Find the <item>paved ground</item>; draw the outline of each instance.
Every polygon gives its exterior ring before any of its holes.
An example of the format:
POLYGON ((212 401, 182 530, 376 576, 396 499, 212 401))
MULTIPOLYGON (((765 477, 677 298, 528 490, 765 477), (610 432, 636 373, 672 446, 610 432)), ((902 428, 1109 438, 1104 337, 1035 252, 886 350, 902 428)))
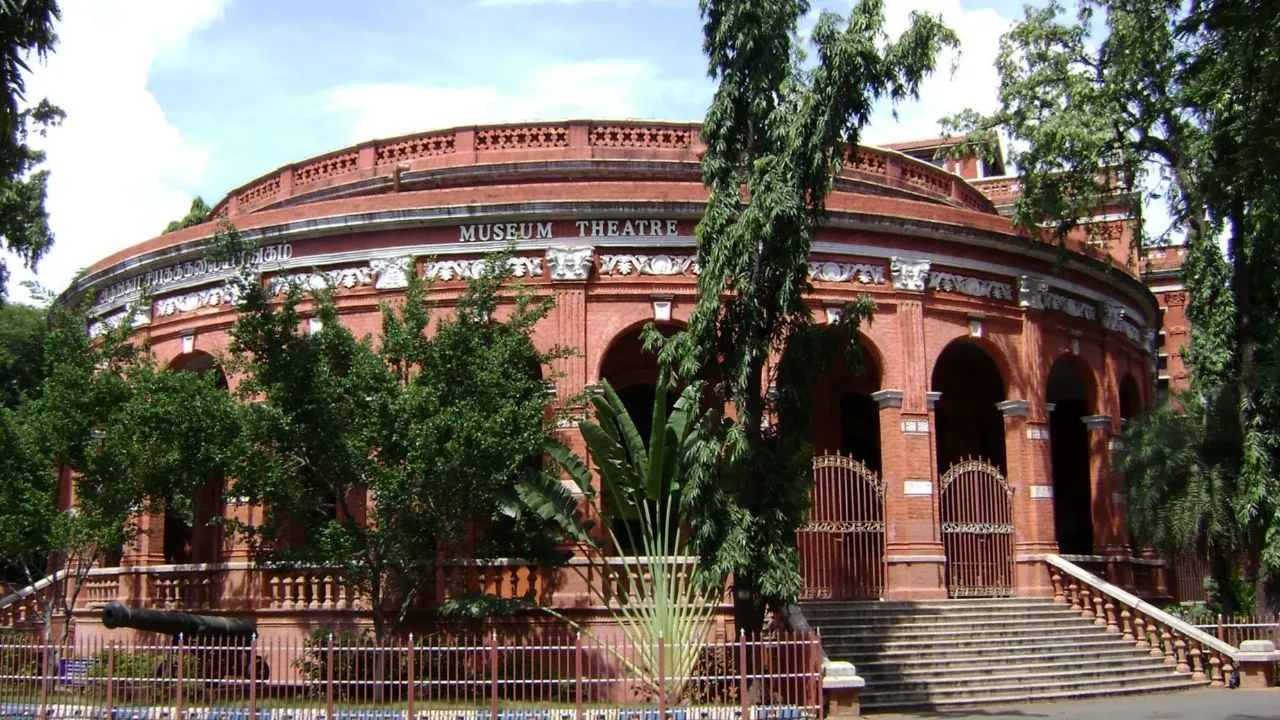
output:
POLYGON ((871 714, 867 716, 873 720, 904 720, 908 718, 933 718, 941 720, 1134 720, 1153 719, 1166 720, 1280 720, 1280 688, 1266 690, 1202 690, 1152 695, 1145 695, 1064 702, 1038 703, 925 712, 914 714, 871 714))

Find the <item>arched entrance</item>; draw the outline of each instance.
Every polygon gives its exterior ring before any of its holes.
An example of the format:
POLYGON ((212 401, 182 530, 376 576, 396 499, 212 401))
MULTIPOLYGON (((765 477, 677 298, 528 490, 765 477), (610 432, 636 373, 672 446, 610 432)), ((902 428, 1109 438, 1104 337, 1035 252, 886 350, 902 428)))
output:
POLYGON ((981 346, 968 340, 958 340, 947 346, 937 360, 932 375, 932 388, 935 393, 935 446, 938 472, 939 518, 946 563, 948 595, 954 597, 1010 596, 1015 593, 1012 500, 1004 474, 1006 458, 1003 416, 996 404, 1005 399, 1005 385, 997 364, 981 346))
POLYGON ((1142 409, 1141 393, 1137 382, 1131 374, 1126 372, 1119 383, 1119 395, 1120 417, 1122 425, 1135 417, 1142 409))
POLYGON ((1049 420, 1054 506, 1055 532, 1061 554, 1091 555, 1094 549, 1090 451, 1088 429, 1081 418, 1092 414, 1092 380, 1072 356, 1065 355, 1058 358, 1050 369, 1045 403, 1050 407, 1049 420))
POLYGON ((803 581, 803 599, 877 599, 883 596, 885 583, 885 543, 884 488, 880 473, 880 434, 879 409, 871 395, 881 388, 879 364, 866 342, 860 338, 862 363, 861 373, 854 372, 843 352, 830 359, 826 369, 815 374, 811 392, 810 432, 815 452, 808 522, 796 533, 803 581))
MULTIPOLYGON (((603 380, 607 380, 621 400, 646 447, 650 440, 652 429, 652 413, 659 373, 655 354, 645 351, 641 338, 642 324, 618 335, 607 350, 601 362, 599 376, 603 380)), ((620 546, 614 549, 620 553, 629 554, 637 550, 640 535, 637 520, 628 527, 627 521, 614 517, 613 530, 620 546)), ((683 327, 674 323, 664 323, 657 326, 662 333, 669 336, 683 327)), ((667 392, 667 412, 671 412, 678 397, 677 392, 667 392)))
MULTIPOLYGON (((196 489, 192 505, 191 518, 169 511, 163 512, 163 553, 166 564, 213 563, 222 561, 223 529, 214 521, 222 516, 225 505, 223 495, 225 478, 213 476, 196 489)), ((179 356, 169 366, 177 372, 192 372, 203 376, 214 372, 214 382, 221 390, 228 391, 229 385, 225 374, 210 354, 198 351, 179 356)))

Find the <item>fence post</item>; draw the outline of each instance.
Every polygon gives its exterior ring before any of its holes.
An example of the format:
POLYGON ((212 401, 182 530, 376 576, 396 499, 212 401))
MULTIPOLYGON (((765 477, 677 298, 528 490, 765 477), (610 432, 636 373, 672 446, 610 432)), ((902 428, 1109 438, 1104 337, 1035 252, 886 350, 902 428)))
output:
POLYGON ((665 683, 666 676, 665 649, 665 640, 661 630, 658 635, 657 643, 658 659, 658 700, 659 720, 666 720, 666 703, 667 699, 665 694, 666 690, 665 683))
POLYGON ((414 707, 415 681, 415 655, 413 634, 409 632, 408 639, 408 655, 407 664, 408 686, 407 709, 407 720, 415 720, 414 707))
MULTIPOLYGON (((49 637, 46 633, 44 643, 44 657, 40 662, 42 669, 40 673, 40 716, 41 720, 46 720, 49 716, 49 655, 53 652, 53 648, 49 641, 49 637)), ((45 633, 51 632, 46 624, 45 633)))
POLYGON ((325 720, 332 720, 333 716, 334 694, 334 636, 330 632, 327 639, 326 682, 326 709, 325 720))
MULTIPOLYGON (((253 633, 248 641, 248 720, 257 720, 257 633, 253 633)), ((109 715, 107 720, 112 720, 109 715)))
POLYGON ((497 636, 496 631, 492 631, 490 638, 490 700, 491 720, 497 720, 498 716, 498 653, 497 636))
POLYGON ((111 720, 113 707, 114 693, 115 646, 114 640, 108 645, 107 658, 106 696, 105 700, 107 720, 111 720))
POLYGON ((1217 639, 1224 642, 1224 628, 1223 617, 1220 612, 1217 616, 1217 639))
POLYGON ((739 672, 739 687, 741 710, 741 720, 749 720, 749 712, 747 692, 747 667, 746 638, 744 630, 740 630, 739 637, 739 656, 738 660, 739 672))
POLYGON ((183 720, 183 695, 182 691, 183 675, 183 667, 185 658, 184 647, 184 635, 180 632, 177 638, 177 657, 176 680, 175 694, 176 716, 176 720, 183 720))
POLYGON ((583 695, 583 671, 582 638, 581 632, 578 632, 576 637, 575 646, 575 673, 576 677, 575 686, 575 714, 576 720, 584 720, 583 715, 584 710, 583 705, 584 700, 583 695))

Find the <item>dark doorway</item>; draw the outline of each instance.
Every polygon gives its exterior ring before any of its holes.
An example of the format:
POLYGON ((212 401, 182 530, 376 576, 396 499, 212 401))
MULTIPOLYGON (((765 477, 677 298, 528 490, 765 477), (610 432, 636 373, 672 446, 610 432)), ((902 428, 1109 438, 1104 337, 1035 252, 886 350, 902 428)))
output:
POLYGON ((810 433, 816 455, 840 453, 862 463, 869 469, 878 474, 881 468, 879 409, 871 394, 881 389, 881 374, 876 358, 865 342, 860 341, 862 371, 857 373, 845 357, 842 347, 839 355, 827 359, 826 368, 816 372, 811 388, 810 433))
POLYGON ((1050 371, 1046 401, 1053 406, 1049 416, 1054 502, 1055 530, 1060 552, 1067 554, 1093 554, 1092 496, 1088 429, 1081 419, 1091 414, 1092 405, 1087 382, 1072 358, 1064 355, 1056 361, 1050 371))
POLYGON ((942 476, 952 465, 967 459, 986 460, 1004 471, 1006 467, 1006 458, 1003 415, 996 404, 1005 399, 1004 384, 995 361, 979 346, 971 342, 960 340, 952 343, 939 356, 932 375, 932 390, 941 394, 935 406, 935 437, 938 474, 942 476))

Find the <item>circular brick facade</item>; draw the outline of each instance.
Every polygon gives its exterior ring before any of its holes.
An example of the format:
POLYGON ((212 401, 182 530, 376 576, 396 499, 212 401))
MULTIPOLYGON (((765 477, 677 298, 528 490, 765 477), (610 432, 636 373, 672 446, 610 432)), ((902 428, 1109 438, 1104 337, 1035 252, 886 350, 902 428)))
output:
MULTIPOLYGON (((951 466, 967 457, 983 457, 1001 468, 1010 488, 1020 594, 1042 594, 1048 589, 1037 555, 1058 550, 1136 564, 1124 533, 1122 485, 1108 467, 1121 422, 1150 397, 1152 329, 1159 323, 1154 296, 1122 266, 1127 249, 1069 240, 1065 249, 1020 235, 996 209, 1007 183, 975 183, 895 151, 863 147, 851 154, 828 204, 829 216, 813 247, 811 307, 821 324, 845 302, 865 292, 877 303, 874 321, 862 331, 869 371, 859 377, 839 367, 820 379, 813 438, 818 452, 849 452, 873 467, 883 482, 888 597, 935 597, 946 594, 937 484, 951 466)), ((378 333, 379 302, 401 294, 408 271, 433 278, 432 292, 446 307, 482 254, 515 239, 515 270, 532 289, 555 297, 555 312, 537 329, 537 344, 576 347, 582 354, 561 362, 556 392, 562 398, 607 376, 620 390, 652 383, 652 360, 641 353, 634 334, 649 320, 680 328, 696 299, 695 229, 705 196, 699 165, 701 147, 696 124, 580 122, 526 126, 466 127, 367 143, 279 169, 234 191, 214 208, 261 247, 244 261, 258 268, 265 282, 318 273, 337 285, 341 317, 358 335, 378 333)), ((210 223, 142 242, 93 264, 66 296, 92 298, 97 323, 117 322, 144 287, 154 301, 134 322, 160 360, 180 365, 221 352, 235 311, 224 286, 231 268, 200 259, 215 227, 210 223)), ((242 560, 242 549, 214 550, 203 561, 242 560)), ((137 562, 164 562, 159 550, 142 548, 137 562)))

